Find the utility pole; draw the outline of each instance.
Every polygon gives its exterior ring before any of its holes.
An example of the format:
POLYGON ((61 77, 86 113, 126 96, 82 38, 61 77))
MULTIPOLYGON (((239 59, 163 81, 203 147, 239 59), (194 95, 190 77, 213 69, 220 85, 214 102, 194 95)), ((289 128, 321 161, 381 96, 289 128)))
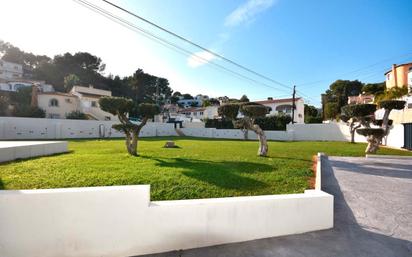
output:
POLYGON ((295 104, 296 87, 294 84, 293 88, 292 101, 292 124, 296 123, 295 122, 294 119, 294 112, 296 107, 295 104))

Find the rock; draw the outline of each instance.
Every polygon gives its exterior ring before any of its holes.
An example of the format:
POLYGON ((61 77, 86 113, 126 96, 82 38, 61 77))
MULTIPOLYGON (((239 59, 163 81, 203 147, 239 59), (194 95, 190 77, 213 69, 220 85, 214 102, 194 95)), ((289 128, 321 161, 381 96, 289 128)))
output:
POLYGON ((164 148, 175 148, 176 146, 174 141, 167 141, 164 146, 164 148))

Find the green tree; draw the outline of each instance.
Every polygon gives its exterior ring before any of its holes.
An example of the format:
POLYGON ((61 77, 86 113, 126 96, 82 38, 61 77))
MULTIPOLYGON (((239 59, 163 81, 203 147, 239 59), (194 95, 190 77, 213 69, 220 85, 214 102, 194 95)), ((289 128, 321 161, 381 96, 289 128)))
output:
POLYGON ((78 76, 74 74, 70 74, 65 77, 64 78, 64 87, 67 93, 69 91, 73 88, 73 86, 80 84, 80 80, 78 76))
POLYGON ((376 105, 374 104, 356 104, 352 105, 347 105, 341 108, 341 114, 340 119, 347 123, 350 129, 351 139, 351 143, 355 143, 354 137, 355 135, 355 131, 363 125, 368 127, 368 123, 367 123, 376 110, 376 105))
POLYGON ((9 107, 9 102, 8 98, 4 96, 0 96, 0 116, 5 116, 7 115, 8 105, 9 107))
POLYGON ((250 102, 249 98, 245 95, 243 95, 240 99, 239 101, 242 102, 250 102))
POLYGON ((358 95, 362 92, 363 83, 357 80, 352 81, 348 80, 337 80, 331 84, 329 88, 322 97, 322 101, 325 119, 336 119, 340 111, 343 106, 347 105, 348 99, 349 96, 353 96, 358 95))
POLYGON ((242 104, 231 103, 220 106, 218 109, 218 113, 223 117, 232 120, 236 128, 243 128, 254 131, 258 135, 259 143, 258 156, 267 156, 268 152, 268 146, 265 134, 258 124, 255 123, 256 119, 259 118, 265 117, 268 112, 269 114, 269 109, 265 106, 259 104, 253 103, 246 103, 242 104), (237 119, 238 112, 242 113, 244 118, 237 119))
POLYGON ((191 95, 187 93, 182 95, 183 97, 183 99, 193 99, 195 98, 191 95))
POLYGON ((25 105, 30 106, 31 102, 32 91, 32 87, 20 87, 22 88, 18 88, 17 91, 10 94, 10 99, 13 104, 18 105, 25 105))
POLYGON ((395 109, 398 110, 402 110, 406 103, 405 101, 395 100, 385 100, 379 102, 379 106, 385 110, 384 115, 382 120, 375 120, 374 113, 373 111, 363 113, 362 119, 364 120, 362 128, 359 128, 355 131, 359 134, 365 136, 368 142, 368 145, 365 152, 375 154, 379 148, 379 146, 382 141, 383 137, 388 136, 390 131, 390 123, 389 116, 391 111, 395 109), (374 123, 375 125, 380 127, 376 128, 372 128, 369 124, 374 123))
POLYGON ((365 84, 362 88, 362 92, 366 94, 370 94, 375 95, 384 93, 386 89, 386 85, 385 82, 380 82, 382 83, 371 83, 365 84))
POLYGON ((324 118, 327 119, 335 119, 339 113, 339 108, 338 103, 334 102, 329 102, 325 104, 324 109, 324 118))
POLYGON ((117 116, 120 122, 120 124, 113 125, 113 128, 124 133, 126 137, 126 146, 127 150, 130 155, 137 156, 138 154, 137 148, 139 135, 141 130, 145 125, 149 119, 160 113, 160 109, 158 105, 147 103, 142 103, 137 105, 130 99, 125 98, 121 97, 104 97, 99 100, 100 108, 105 111, 117 116), (128 114, 137 109, 137 113, 142 120, 138 123, 131 122, 128 118, 128 114))
POLYGON ((45 111, 38 107, 34 107, 29 105, 16 105, 14 111, 14 116, 19 117, 24 117, 41 118, 45 118, 46 114, 45 115, 45 111))

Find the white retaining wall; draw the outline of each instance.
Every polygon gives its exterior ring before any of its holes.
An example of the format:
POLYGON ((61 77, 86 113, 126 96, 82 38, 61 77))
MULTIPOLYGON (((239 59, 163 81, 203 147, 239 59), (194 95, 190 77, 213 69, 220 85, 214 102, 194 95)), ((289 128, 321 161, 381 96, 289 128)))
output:
MULTIPOLYGON (((28 118, 6 117, 0 117, 0 140, 4 140, 45 139, 86 138, 102 138, 123 137, 122 133, 112 129, 113 121, 68 120, 64 119, 48 119, 28 118)), ((326 123, 324 124, 289 124, 286 131, 265 131, 268 140, 291 141, 350 141, 349 127, 342 123, 326 123)), ((204 128, 195 125, 188 127, 189 123, 185 123, 185 127, 180 130, 187 136, 213 138, 240 139, 244 138, 242 131, 238 129, 226 129, 204 128)), ((142 128, 141 137, 168 136, 178 136, 172 123, 157 123, 151 122, 142 128)), ((398 148, 403 147, 403 125, 397 123, 391 131, 387 141, 387 145, 398 148)), ((365 137, 355 133, 355 142, 366 142, 365 137)), ((257 139, 256 133, 249 131, 249 139, 253 140, 257 139)))
POLYGON ((128 186, 34 190, 0 191, 0 256, 15 257, 51 257, 58 256, 85 257, 111 257, 139 255, 229 243, 333 228, 333 196, 318 190, 308 190, 301 194, 279 195, 171 201, 150 201, 149 186, 128 186))
MULTIPOLYGON (((0 117, 0 140, 7 140, 42 139, 55 139, 78 138, 104 138, 123 137, 123 134, 113 129, 112 125, 119 122, 107 121, 85 120, 51 119, 4 117, 0 117)), ((143 128, 141 132, 141 137, 166 136, 177 135, 174 129, 174 125, 167 123, 152 123, 148 122, 143 128)))
POLYGON ((49 155, 60 153, 68 152, 68 143, 64 141, 42 141, 38 142, 34 141, 17 141, 19 142, 11 141, 0 141, 0 163, 17 159, 29 158, 33 157, 49 155))

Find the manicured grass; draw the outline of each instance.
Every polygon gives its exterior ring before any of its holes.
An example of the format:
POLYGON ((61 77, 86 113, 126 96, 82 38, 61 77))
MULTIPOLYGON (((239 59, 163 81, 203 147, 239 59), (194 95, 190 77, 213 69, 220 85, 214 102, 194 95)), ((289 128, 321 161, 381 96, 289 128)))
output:
MULTIPOLYGON (((74 187, 122 185, 151 184, 151 200, 187 199, 269 194, 300 193, 309 187, 309 180, 312 175, 311 168, 311 157, 318 152, 324 152, 329 155, 352 156, 364 156, 365 144, 354 144, 339 142, 269 142, 270 156, 266 158, 258 157, 257 152, 258 143, 254 141, 219 140, 184 138, 172 138, 180 148, 168 149, 162 148, 166 140, 171 138, 148 138, 140 140, 139 147, 141 156, 137 157, 129 156, 126 152, 123 140, 84 140, 70 141, 69 146, 71 153, 12 162, 0 165, 0 189, 28 189, 74 187)), ((383 148, 378 154, 393 154, 412 155, 408 152, 383 148)))

